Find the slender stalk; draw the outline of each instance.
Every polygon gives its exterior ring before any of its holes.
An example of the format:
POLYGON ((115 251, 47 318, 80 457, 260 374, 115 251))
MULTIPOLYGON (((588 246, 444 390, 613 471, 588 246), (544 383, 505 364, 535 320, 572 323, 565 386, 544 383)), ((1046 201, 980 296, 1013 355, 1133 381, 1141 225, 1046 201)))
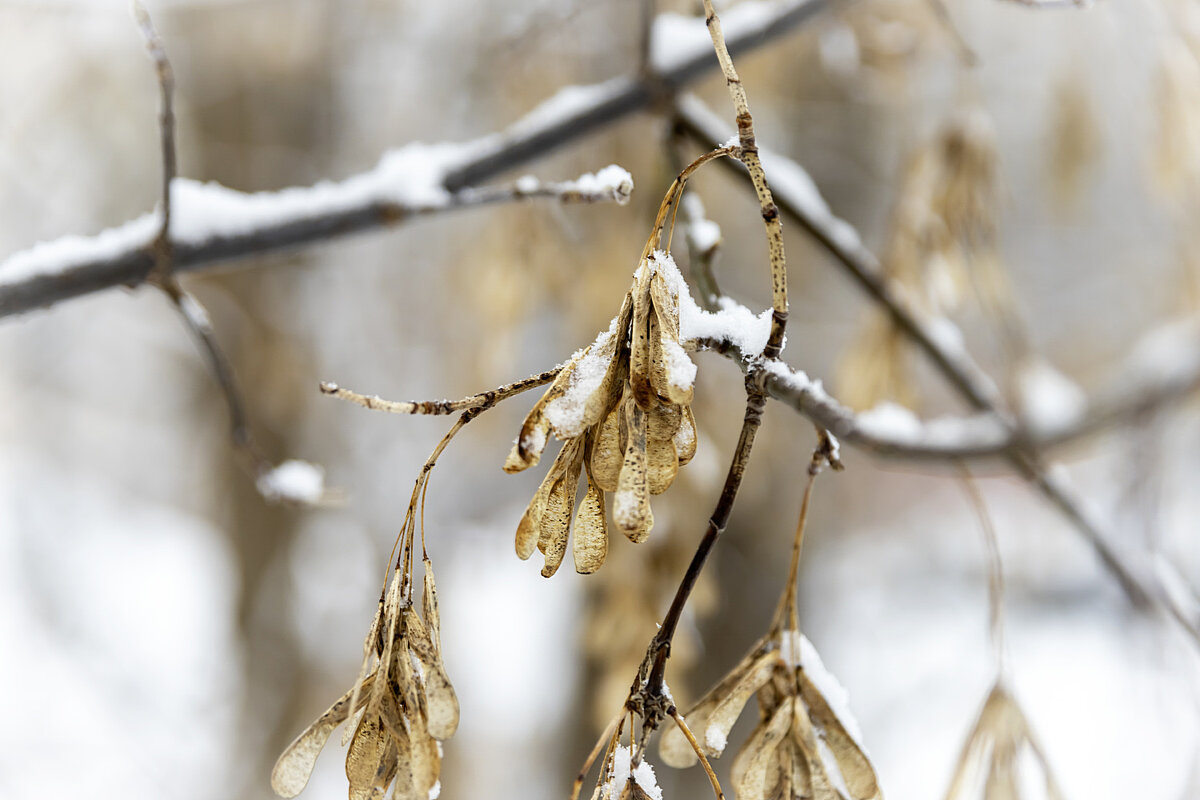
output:
POLYGON ((788 302, 786 262, 779 211, 775 203, 759 158, 752 119, 744 88, 730 57, 719 19, 710 0, 704 0, 706 23, 734 105, 740 146, 736 156, 746 167, 760 204, 760 212, 766 228, 772 285, 772 324, 767 344, 762 355, 769 359, 778 357, 783 347, 783 339, 788 317, 788 302))

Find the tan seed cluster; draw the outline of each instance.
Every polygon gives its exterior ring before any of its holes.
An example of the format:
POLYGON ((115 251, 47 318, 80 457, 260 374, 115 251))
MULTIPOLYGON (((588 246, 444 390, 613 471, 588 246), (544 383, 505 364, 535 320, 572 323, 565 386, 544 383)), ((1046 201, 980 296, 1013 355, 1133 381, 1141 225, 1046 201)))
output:
MULTIPOLYGON (((723 753, 728 735, 751 696, 757 694, 760 710, 759 723, 732 763, 731 777, 737 800, 793 800, 799 798, 818 800, 876 800, 882 797, 873 768, 863 750, 806 670, 803 655, 807 643, 796 630, 784 629, 761 639, 737 666, 683 716, 696 734, 705 757, 714 758, 723 753)), ((679 728, 667 728, 660 741, 660 754, 664 762, 677 768, 695 765, 698 756, 679 728)))
POLYGON ((436 588, 430 562, 426 558, 422 604, 425 620, 414 610, 403 571, 397 570, 378 608, 364 647, 367 663, 374 657, 374 667, 363 673, 353 687, 311 725, 282 753, 272 773, 272 789, 283 798, 296 797, 307 783, 317 758, 336 726, 352 719, 344 738, 349 740, 346 768, 350 800, 373 800, 384 797, 392 786, 394 800, 427 800, 438 784, 441 762, 441 743, 456 731, 459 717, 458 702, 442 663, 436 588))
POLYGON ((693 458, 697 441, 691 408, 694 367, 679 341, 679 296, 657 268, 656 254, 649 254, 640 265, 633 284, 609 329, 571 359, 528 415, 503 469, 513 473, 537 464, 551 433, 565 442, 518 525, 515 551, 524 560, 536 549, 544 555, 543 576, 553 576, 565 557, 572 520, 575 531, 573 552, 575 567, 579 573, 592 573, 604 563, 608 549, 606 495, 613 494, 613 522, 633 542, 645 541, 654 523, 649 497, 667 491, 681 467, 693 458), (581 505, 574 509, 580 477, 587 476, 587 490, 581 505))

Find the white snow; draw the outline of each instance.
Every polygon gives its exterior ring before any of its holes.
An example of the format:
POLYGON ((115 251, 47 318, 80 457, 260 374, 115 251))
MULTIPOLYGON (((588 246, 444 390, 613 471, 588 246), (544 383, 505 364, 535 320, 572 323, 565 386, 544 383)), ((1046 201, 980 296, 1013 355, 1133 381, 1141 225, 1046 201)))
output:
POLYGON ((703 202, 695 192, 686 192, 682 201, 684 213, 689 222, 686 228, 686 234, 689 245, 697 254, 709 252, 721 242, 721 228, 717 223, 707 218, 703 202))
MULTIPOLYGON (((703 16, 686 16, 673 13, 665 13, 656 16, 651 33, 651 61, 657 71, 669 71, 697 58, 714 53, 712 40, 703 16)), ((762 0, 747 0, 719 13, 721 26, 727 40, 738 38, 754 31, 765 31, 780 17, 794 8, 805 4, 808 0, 789 0, 785 2, 766 2, 762 0)))
MULTIPOLYGON (((312 220, 383 204, 418 213, 449 207, 453 196, 443 187, 446 174, 503 143, 507 139, 592 105, 612 90, 611 82, 591 86, 566 88, 505 131, 463 143, 412 143, 384 153, 375 168, 339 181, 323 181, 307 187, 290 187, 277 191, 246 193, 214 183, 178 178, 172 184, 171 238, 176 243, 194 244, 312 220)), ((159 212, 151 212, 124 224, 90 236, 66 236, 14 254, 0 262, 0 286, 18 284, 35 277, 62 274, 82 264, 119 257, 151 245, 160 224, 159 212)), ((593 173, 587 173, 572 181, 548 185, 556 191, 575 191, 626 203, 634 187, 630 173, 614 164, 593 173)), ((516 182, 517 191, 537 191, 542 183, 527 175, 516 182)))
POLYGON ((628 81, 623 78, 616 78, 596 84, 566 86, 535 107, 506 129, 504 133, 487 137, 484 141, 493 146, 498 145, 502 139, 515 138, 527 135, 533 131, 551 126, 560 121, 593 107, 601 105, 606 100, 617 95, 628 87, 628 81))
MULTIPOLYGON (((816 227, 824 232, 838 249, 849 252, 866 250, 857 231, 851 224, 834 215, 807 171, 794 160, 760 145, 759 152, 763 167, 774 194, 792 205, 816 227)), ((678 102, 687 109, 689 114, 701 120, 705 129, 713 132, 728 129, 727 123, 711 111, 701 100, 690 94, 684 94, 678 98, 678 102)), ((737 145, 738 138, 736 134, 724 142, 724 146, 737 145)))
MULTIPOLYGON (((430 789, 428 793, 428 800, 436 800, 440 797, 441 787, 440 780, 437 780, 433 786, 430 789)), ((440 741, 439 743, 438 742, 440 748, 440 741)))
POLYGON ((619 204, 626 204, 629 200, 634 187, 632 176, 627 170, 613 163, 595 173, 586 173, 569 184, 575 190, 585 194, 600 196, 610 196, 619 204))
POLYGON ((1022 421, 1034 434, 1042 434, 1071 427, 1082 418, 1087 409, 1087 399, 1080 387, 1056 369, 1045 359, 1032 355, 1018 366, 1017 385, 1019 397, 1019 413, 1022 421))
POLYGON ((324 469, 318 465, 301 460, 292 459, 284 462, 258 478, 256 484, 259 491, 266 499, 307 504, 315 504, 321 500, 325 492, 324 469))
POLYGON ((812 643, 804 635, 799 635, 799 660, 805 674, 824 698, 832 711, 850 736, 864 753, 861 730, 849 707, 849 694, 841 684, 826 668, 812 643))
POLYGON ((717 724, 713 723, 708 725, 705 732, 705 746, 716 753, 722 753, 727 745, 727 737, 717 724))
POLYGON ((1165 384, 1188 380, 1200 370, 1200 319, 1193 317, 1171 322, 1155 328, 1139 339, 1127 360, 1126 374, 1133 381, 1165 384))
POLYGON ((680 344, 676 341, 668 340, 664 342, 664 357, 666 361, 667 377, 670 384, 682 390, 687 390, 693 386, 697 372, 697 367, 680 344))
POLYGON ((749 358, 760 354, 765 347, 769 336, 771 320, 771 308, 756 315, 745 307, 728 298, 721 298, 722 308, 717 312, 709 312, 700 308, 692 296, 671 255, 660 250, 653 253, 653 260, 671 292, 679 298, 680 339, 684 342, 693 342, 698 339, 711 339, 728 342, 736 346, 749 358))
POLYGON ((606 167, 595 173, 586 173, 572 181, 544 183, 533 175, 525 175, 515 181, 512 188, 520 195, 530 195, 542 193, 562 195, 574 193, 592 199, 610 199, 621 205, 627 204, 632 194, 634 186, 631 174, 623 168, 614 164, 606 167))
POLYGON ((115 258, 128 251, 148 246, 156 236, 160 223, 157 213, 148 213, 117 227, 105 230, 93 236, 68 235, 49 242, 40 243, 10 256, 0 263, 0 286, 17 284, 36 277, 61 274, 76 264, 115 258))
POLYGON ((801 636, 798 631, 788 629, 783 631, 780 637, 779 646, 779 650, 780 656, 786 666, 790 669, 795 669, 801 666, 801 646, 800 642, 801 636))
POLYGON ((658 785, 654 771, 651 765, 644 760, 632 767, 632 754, 630 746, 620 745, 613 751, 613 764, 609 779, 603 786, 603 794, 610 800, 618 800, 626 785, 631 779, 653 800, 662 800, 662 791, 658 785))
POLYGON ((908 443, 920 441, 923 431, 923 425, 917 416, 909 409, 893 402, 888 401, 879 404, 868 411, 860 413, 856 419, 856 427, 865 434, 873 438, 908 443))

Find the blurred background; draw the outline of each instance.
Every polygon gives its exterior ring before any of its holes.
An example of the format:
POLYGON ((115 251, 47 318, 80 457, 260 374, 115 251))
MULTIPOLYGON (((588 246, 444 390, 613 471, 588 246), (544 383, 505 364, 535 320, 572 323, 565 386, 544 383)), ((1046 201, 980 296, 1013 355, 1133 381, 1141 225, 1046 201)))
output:
MULTIPOLYGON (((632 172, 637 190, 629 206, 516 205, 461 212, 183 277, 207 307, 240 379, 256 434, 270 457, 312 460, 346 496, 340 507, 305 509, 267 504, 235 463, 221 394, 167 300, 151 289, 108 291, 0 322, 0 691, 10 722, 0 736, 0 797, 270 798, 269 771, 281 748, 353 682, 386 560, 420 466, 451 421, 378 415, 319 395, 321 379, 394 399, 458 398, 547 368, 591 340, 617 310, 671 172, 664 119, 637 115, 519 170, 558 181, 617 162, 632 172)), ((795 32, 738 60, 763 143, 805 164, 833 207, 916 293, 959 324, 969 348, 1011 398, 1032 352, 1087 392, 1128 378, 1127 355, 1145 332, 1200 310, 1194 211, 1200 168, 1200 73, 1194 0, 1038 10, 996 0, 947 0, 948 28, 938 0, 837 0, 795 32), (950 245, 930 244, 931 174, 953 162, 956 145, 972 153, 968 193, 978 212, 950 245)), ((148 3, 176 68, 180 174, 251 192, 350 176, 405 142, 463 140, 502 129, 562 87, 627 75, 638 61, 642 0, 530 0, 522 4, 387 0, 177 0, 148 3)), ((592 577, 565 568, 550 581, 513 555, 512 532, 543 470, 508 477, 499 469, 534 394, 510 401, 476 421, 450 446, 430 480, 426 524, 442 597, 446 665, 461 698, 462 726, 446 747, 443 798, 561 798, 604 722, 616 711, 714 504, 742 415, 742 380, 731 361, 701 353, 696 406, 701 448, 669 494, 657 499, 651 541, 636 547, 614 533, 609 565, 592 577)), ((819 480, 800 579, 801 626, 846 688, 888 798, 939 798, 994 675, 987 629, 987 557, 979 522, 951 468, 883 461, 848 448, 845 472, 819 480)), ((1012 683, 1068 798, 1200 797, 1200 663, 1195 646, 1159 620, 1134 612, 1078 534, 1031 490, 993 463, 980 477, 1004 558, 1012 683)), ((0 2, 0 257, 66 234, 93 233, 147 212, 158 199, 157 88, 140 36, 124 0, 0 2)), ((684 705, 731 667, 765 629, 783 584, 813 429, 791 411, 772 405, 732 521, 694 600, 668 676, 684 705)), ((1055 454, 1126 553, 1159 555, 1200 584, 1200 431, 1194 405, 1168 409, 1055 454)), ((934 371, 875 319, 867 299, 795 225, 786 225, 792 292, 787 360, 861 407, 899 399, 923 416, 964 411, 934 371)), ((725 290, 756 310, 770 304, 758 208, 736 179, 712 167, 694 185, 725 237, 717 273, 725 290)), ((303 797, 343 796, 343 754, 333 741, 303 797)), ((658 769, 666 797, 704 797, 704 775, 658 769)), ((695 89, 730 120, 722 81, 711 74, 695 89)), ((730 755, 753 725, 750 709, 732 736, 730 755)), ((660 10, 695 14, 693 4, 660 0, 660 10)))

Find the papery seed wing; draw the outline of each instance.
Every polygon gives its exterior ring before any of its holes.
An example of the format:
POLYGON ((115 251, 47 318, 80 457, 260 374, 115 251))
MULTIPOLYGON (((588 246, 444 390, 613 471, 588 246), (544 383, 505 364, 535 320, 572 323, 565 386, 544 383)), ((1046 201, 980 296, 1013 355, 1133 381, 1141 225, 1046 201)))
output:
POLYGON ((655 312, 650 322, 652 359, 656 353, 659 368, 652 374, 655 378, 654 386, 659 395, 678 405, 691 404, 693 397, 693 388, 696 368, 679 341, 678 299, 672 296, 660 274, 656 273, 651 281, 651 299, 655 312))
MULTIPOLYGON (((727 675, 705 693, 685 714, 685 720, 707 755, 716 757, 724 750, 724 744, 717 739, 713 742, 721 747, 709 746, 706 741, 708 723, 714 709, 733 691, 764 657, 765 640, 760 640, 727 675)), ((696 764, 698 760, 688 740, 677 726, 669 726, 663 731, 659 745, 660 756, 665 763, 676 768, 685 768, 696 764)))
POLYGON ((579 361, 587 351, 585 350, 577 354, 565 365, 551 385, 536 403, 525 419, 515 443, 503 467, 504 471, 510 473, 519 472, 537 464, 547 442, 550 430, 550 424, 545 415, 545 409, 548 403, 562 395, 570 383, 570 379, 579 361))
POLYGON ((637 280, 633 290, 633 308, 631 328, 629 379, 631 390, 641 408, 648 408, 655 398, 655 392, 651 384, 651 378, 650 325, 652 314, 650 295, 650 278, 648 265, 644 261, 637 274, 637 280))
POLYGON ((458 725, 460 712, 456 694, 445 670, 440 654, 433 646, 429 631, 423 627, 415 616, 410 628, 408 642, 413 654, 421 664, 423 671, 421 678, 425 689, 425 706, 429 732, 435 739, 446 740, 453 735, 458 725))
POLYGON ((670 403, 656 402, 646 411, 647 421, 647 441, 658 441, 671 440, 680 429, 683 419, 682 407, 670 403))
POLYGON ((795 699, 788 697, 767 719, 763 719, 739 752, 732 765, 730 776, 738 800, 765 800, 768 776, 780 756, 779 745, 786 737, 791 726, 795 699))
POLYGON ((797 674, 802 697, 813 722, 823 730, 825 740, 836 762, 836 767, 841 774, 853 800, 869 800, 880 797, 878 782, 872 766, 860 747, 837 717, 824 697, 808 677, 802 668, 797 674))
MULTIPOLYGON (((281 797, 290 798, 297 796, 305 787, 313 770, 317 758, 336 727, 346 721, 351 716, 353 688, 341 697, 290 744, 278 758, 271 775, 272 790, 281 797)), ((375 677, 371 674, 362 685, 367 691, 375 677)))
POLYGON ((829 768, 837 770, 837 763, 827 764, 827 759, 822 751, 822 744, 805 709, 801 706, 796 709, 791 730, 791 741, 799 757, 803 758, 813 800, 846 800, 836 787, 830 776, 829 768))
POLYGON ((602 566, 606 558, 608 547, 607 523, 605 514, 604 493, 589 479, 587 492, 577 512, 574 523, 573 555, 576 571, 582 574, 588 574, 596 571, 602 566))
POLYGON ((395 753, 395 747, 382 725, 379 715, 370 715, 363 718, 351 739, 345 765, 345 770, 349 785, 349 800, 370 800, 375 794, 376 777, 381 767, 386 767, 385 758, 389 752, 395 753))
POLYGON ((706 755, 720 755, 729 734, 749 699, 769 681, 778 665, 778 653, 772 652, 761 656, 733 687, 729 690, 715 707, 709 717, 704 733, 704 742, 706 746, 706 755), (721 743, 721 748, 713 748, 713 752, 709 752, 710 743, 721 743))
POLYGON ((618 481, 623 461, 624 454, 620 444, 620 432, 619 427, 620 405, 607 415, 598 428, 592 445, 591 456, 592 477, 599 488, 606 492, 615 492, 618 487, 618 481))
POLYGON ((437 598, 437 592, 431 560, 426 557, 423 561, 423 573, 424 577, 422 603, 422 609, 430 634, 430 638, 436 650, 441 652, 440 625, 440 615, 437 598))
POLYGON ((657 314, 651 314, 648 324, 650 379, 652 389, 657 396, 671 403, 682 405, 691 403, 693 398, 696 367, 678 341, 664 334, 657 314))
POLYGON ((544 478, 527 507, 518 525, 515 538, 515 547, 516 553, 520 559, 525 560, 529 558, 536 548, 541 534, 541 525, 556 477, 551 470, 544 478))
POLYGON ((582 443, 579 438, 565 443, 560 459, 567 457, 565 471, 551 489, 541 526, 541 532, 537 547, 545 555, 545 561, 541 574, 545 577, 551 577, 558 569, 566 553, 570 527, 582 464, 582 443))
POLYGON ((649 502, 646 443, 645 415, 632 397, 626 400, 626 419, 629 424, 629 434, 614 501, 614 521, 632 542, 639 543, 645 540, 654 524, 649 502))
POLYGON ((582 426, 587 429, 600 422, 619 401, 628 373, 628 361, 623 355, 625 344, 632 318, 632 294, 627 294, 617 317, 617 322, 613 337, 607 342, 602 355, 609 360, 605 374, 598 387, 590 394, 585 403, 582 426))
MULTIPOLYGON (((363 656, 358 677, 351 691, 351 697, 350 706, 356 709, 360 707, 359 699, 367 679, 369 666, 373 655, 381 654, 383 649, 382 642, 382 623, 386 597, 386 592, 377 605, 374 617, 363 646, 363 656)), ((347 729, 342 738, 342 747, 347 744, 352 731, 347 729)))
POLYGON ((427 800, 424 794, 417 794, 413 779, 412 745, 406 724, 400 716, 398 707, 394 701, 390 702, 391 709, 388 713, 395 716, 384 716, 385 724, 396 749, 396 764, 393 791, 390 800, 427 800))
POLYGON ((671 439, 659 441, 648 441, 647 448, 647 486, 651 495, 658 495, 663 493, 671 486, 677 475, 679 468, 679 463, 675 447, 671 439))
POLYGON ((438 781, 441 764, 441 757, 436 739, 421 725, 419 720, 415 720, 411 726, 410 735, 412 746, 412 778, 414 793, 418 799, 428 798, 429 792, 438 781))
POLYGON ((673 439, 677 452, 680 466, 686 465, 695 455, 697 443, 697 437, 694 417, 690 405, 684 405, 682 409, 681 424, 673 439))

